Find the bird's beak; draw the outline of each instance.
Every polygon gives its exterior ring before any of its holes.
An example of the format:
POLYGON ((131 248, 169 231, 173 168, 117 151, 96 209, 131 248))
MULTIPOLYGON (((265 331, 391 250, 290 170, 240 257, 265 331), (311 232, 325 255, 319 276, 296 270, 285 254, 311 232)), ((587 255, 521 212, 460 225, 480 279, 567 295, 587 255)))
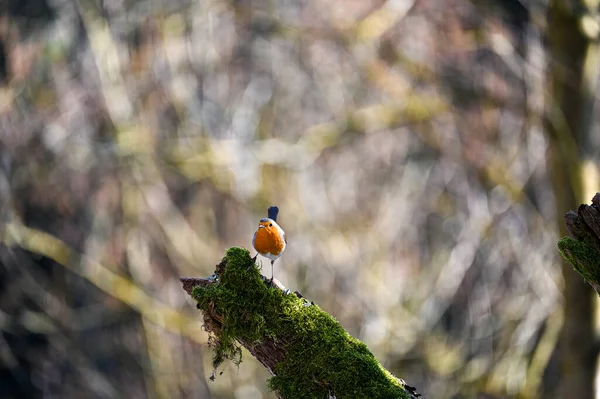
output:
POLYGON ((262 225, 260 225, 258 226, 259 230, 260 228, 264 228, 266 226, 262 225))

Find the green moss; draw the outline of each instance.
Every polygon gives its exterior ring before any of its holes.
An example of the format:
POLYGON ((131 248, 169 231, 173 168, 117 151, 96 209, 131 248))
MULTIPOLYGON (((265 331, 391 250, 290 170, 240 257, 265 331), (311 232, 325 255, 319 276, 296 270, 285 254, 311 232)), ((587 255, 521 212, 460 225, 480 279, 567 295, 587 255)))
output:
POLYGON ((563 257, 572 264, 576 271, 581 274, 586 281, 590 281, 596 283, 600 282, 600 259, 597 252, 584 242, 568 237, 563 237, 557 244, 559 250, 563 257))
POLYGON ((335 319, 315 305, 305 306, 305 302, 294 295, 286 295, 278 289, 267 287, 256 268, 248 269, 253 263, 247 250, 235 247, 228 250, 225 258, 226 266, 219 278, 219 282, 207 288, 195 287, 191 295, 198 301, 200 309, 216 308, 223 318, 222 329, 214 349, 214 366, 218 367, 225 359, 231 359, 239 364, 241 353, 236 339, 248 343, 258 343, 265 337, 284 342, 293 342, 285 347, 286 355, 285 360, 279 363, 274 370, 276 375, 269 380, 269 386, 280 393, 284 399, 297 399, 326 398, 331 391, 339 399, 409 398, 408 394, 402 387, 398 380, 383 368, 364 344, 347 333, 335 319))

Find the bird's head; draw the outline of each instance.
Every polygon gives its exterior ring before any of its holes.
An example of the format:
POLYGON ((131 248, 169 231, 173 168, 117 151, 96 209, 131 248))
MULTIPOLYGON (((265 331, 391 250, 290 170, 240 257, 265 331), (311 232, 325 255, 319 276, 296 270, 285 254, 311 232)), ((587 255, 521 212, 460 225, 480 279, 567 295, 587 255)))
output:
POLYGON ((279 228, 278 227, 277 223, 273 220, 269 218, 264 218, 259 221, 258 229, 259 228, 260 229, 264 228, 268 230, 276 230, 279 228))

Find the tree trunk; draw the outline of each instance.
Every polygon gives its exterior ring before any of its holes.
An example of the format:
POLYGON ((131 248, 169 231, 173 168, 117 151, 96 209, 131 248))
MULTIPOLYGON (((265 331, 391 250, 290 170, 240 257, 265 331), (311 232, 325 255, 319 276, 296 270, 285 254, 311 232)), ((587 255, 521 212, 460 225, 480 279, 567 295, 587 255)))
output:
MULTIPOLYGON (((558 226, 561 235, 567 234, 562 219, 564 214, 586 200, 585 185, 583 170, 588 156, 593 150, 590 139, 592 135, 592 110, 595 96, 598 68, 598 46, 581 29, 586 8, 583 1, 569 0, 552 0, 548 12, 547 36, 549 61, 548 75, 549 91, 546 104, 545 126, 549 135, 548 160, 553 183, 558 215, 562 215, 558 226)), ((543 397, 594 399, 595 356, 592 356, 594 344, 594 302, 592 289, 573 270, 565 261, 562 268, 565 284, 563 292, 564 298, 564 322, 559 339, 555 360, 559 368, 559 375, 546 380, 543 397)))

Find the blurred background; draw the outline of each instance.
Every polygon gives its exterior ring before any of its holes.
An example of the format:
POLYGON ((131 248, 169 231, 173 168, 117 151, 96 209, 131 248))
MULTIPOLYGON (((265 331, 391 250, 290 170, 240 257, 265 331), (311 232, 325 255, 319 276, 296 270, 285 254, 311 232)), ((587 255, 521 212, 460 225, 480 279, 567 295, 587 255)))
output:
POLYGON ((178 276, 209 277, 229 246, 251 247, 252 234, 268 206, 277 203, 289 243, 285 254, 276 264, 276 277, 335 316, 350 333, 365 342, 385 367, 430 398, 595 398, 596 357, 599 349, 592 291, 559 257, 555 241, 564 234, 563 213, 589 201, 598 189, 599 119, 594 110, 600 64, 598 0, 347 0, 343 1, 265 0, 1 0, 0 7, 0 398, 275 398, 266 386, 267 372, 246 351, 240 368, 227 363, 211 383, 211 353, 198 311, 179 283, 178 276))

